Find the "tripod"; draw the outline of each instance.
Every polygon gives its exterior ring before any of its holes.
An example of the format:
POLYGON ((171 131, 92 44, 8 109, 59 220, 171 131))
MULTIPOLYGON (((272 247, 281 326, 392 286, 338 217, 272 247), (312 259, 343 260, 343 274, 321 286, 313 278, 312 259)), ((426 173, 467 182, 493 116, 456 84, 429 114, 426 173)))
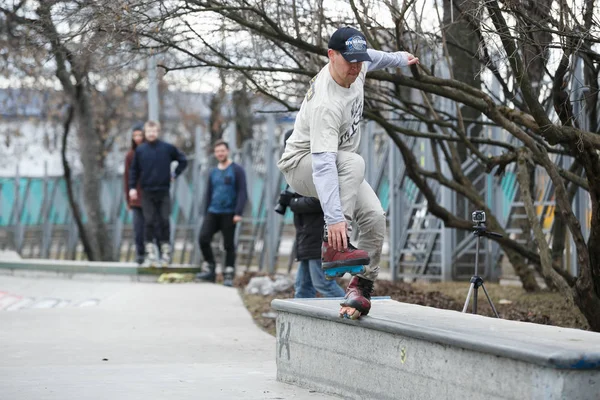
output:
POLYGON ((477 236, 475 259, 475 271, 473 276, 471 277, 469 290, 467 296, 462 312, 465 313, 472 295, 473 295, 473 300, 472 313, 477 315, 478 288, 481 287, 496 317, 499 318, 498 313, 484 285, 483 278, 478 275, 480 240, 482 236, 486 236, 503 237, 500 234, 492 232, 488 232, 484 222, 478 222, 474 227, 473 235, 477 236))

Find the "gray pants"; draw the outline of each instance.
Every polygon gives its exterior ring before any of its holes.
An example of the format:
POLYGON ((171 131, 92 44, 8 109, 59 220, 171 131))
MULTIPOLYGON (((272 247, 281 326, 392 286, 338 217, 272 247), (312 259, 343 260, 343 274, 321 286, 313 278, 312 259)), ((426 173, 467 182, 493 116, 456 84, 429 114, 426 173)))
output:
MULTIPOLYGON (((341 206, 344 214, 349 223, 354 220, 359 228, 358 248, 367 251, 370 257, 370 264, 362 277, 371 280, 375 280, 379 271, 379 265, 386 227, 386 218, 380 202, 376 194, 364 178, 365 166, 363 158, 359 155, 352 152, 338 151, 336 162, 339 180, 341 206)), ((292 189, 303 196, 319 197, 313 182, 312 171, 312 156, 308 154, 302 158, 295 168, 283 172, 285 179, 292 189)))

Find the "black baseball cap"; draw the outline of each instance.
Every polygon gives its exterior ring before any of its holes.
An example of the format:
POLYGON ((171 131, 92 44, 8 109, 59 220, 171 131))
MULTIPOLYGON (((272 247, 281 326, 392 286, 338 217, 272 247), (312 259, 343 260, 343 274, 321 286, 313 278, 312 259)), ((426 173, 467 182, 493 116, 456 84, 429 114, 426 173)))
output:
POLYGON ((371 59, 367 52, 367 42, 365 36, 359 31, 351 27, 343 27, 338 29, 337 29, 331 37, 328 44, 328 48, 339 51, 348 62, 354 62, 371 61, 371 59))

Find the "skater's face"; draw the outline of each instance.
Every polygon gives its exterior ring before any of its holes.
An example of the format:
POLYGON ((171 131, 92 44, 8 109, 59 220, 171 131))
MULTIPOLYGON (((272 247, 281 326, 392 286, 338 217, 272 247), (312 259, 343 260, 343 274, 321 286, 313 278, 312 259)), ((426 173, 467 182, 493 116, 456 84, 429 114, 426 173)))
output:
POLYGON ((357 78, 362 68, 362 62, 350 62, 346 61, 339 51, 328 49, 328 55, 331 66, 331 70, 332 76, 337 83, 344 87, 348 88, 357 78))
POLYGON ((135 130, 132 134, 132 138, 136 145, 140 145, 144 140, 144 135, 143 131, 139 130, 135 130))
POLYGON ((152 142, 156 140, 157 140, 159 133, 159 128, 155 126, 149 126, 151 127, 147 127, 145 134, 146 138, 147 141, 152 142))
POLYGON ((226 161, 227 161, 229 155, 229 151, 226 145, 219 145, 214 148, 214 155, 218 162, 222 163, 226 161))

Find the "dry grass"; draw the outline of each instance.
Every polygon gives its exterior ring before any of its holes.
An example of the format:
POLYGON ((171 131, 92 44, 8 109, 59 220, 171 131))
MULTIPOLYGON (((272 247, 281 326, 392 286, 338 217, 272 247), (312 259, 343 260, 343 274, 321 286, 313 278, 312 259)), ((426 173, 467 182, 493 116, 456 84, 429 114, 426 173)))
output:
MULTIPOLYGON (((588 325, 581 313, 576 308, 568 307, 564 298, 558 293, 546 291, 535 293, 528 293, 519 287, 487 283, 485 285, 501 317, 506 319, 580 329, 589 329, 588 325)), ((469 286, 468 282, 421 283, 411 284, 400 282, 376 281, 374 296, 389 296, 393 299, 402 302, 452 310, 462 310, 469 286)), ((236 285, 240 290, 240 294, 246 306, 259 326, 270 334, 275 335, 275 319, 265 314, 272 313, 270 305, 272 300, 276 298, 293 298, 293 289, 272 296, 250 295, 244 293, 243 289, 251 278, 260 274, 251 273, 236 279, 236 285)), ((482 289, 479 289, 478 314, 493 316, 482 289)), ((339 282, 343 288, 346 284, 347 280, 339 282)))

